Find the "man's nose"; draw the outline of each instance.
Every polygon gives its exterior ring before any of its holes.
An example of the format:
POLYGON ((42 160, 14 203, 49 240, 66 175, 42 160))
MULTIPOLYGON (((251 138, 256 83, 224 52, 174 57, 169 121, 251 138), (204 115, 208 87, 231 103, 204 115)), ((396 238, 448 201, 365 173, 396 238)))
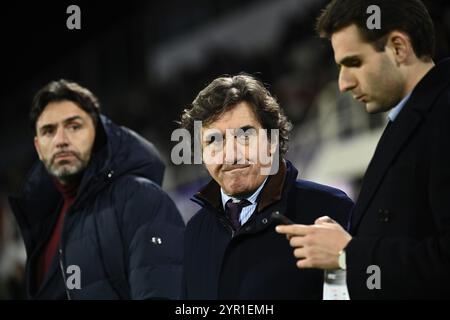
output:
POLYGON ((238 143, 237 142, 235 138, 233 139, 228 140, 225 144, 224 153, 224 162, 227 164, 239 164, 241 160, 242 161, 244 153, 243 147, 238 143))
POLYGON ((344 67, 342 67, 339 73, 339 81, 338 79, 339 85, 339 89, 341 93, 354 89, 357 85, 356 79, 348 69, 344 67))
POLYGON ((58 128, 55 135, 55 140, 54 140, 56 147, 60 148, 65 147, 69 145, 69 141, 65 130, 63 129, 65 128, 58 128))

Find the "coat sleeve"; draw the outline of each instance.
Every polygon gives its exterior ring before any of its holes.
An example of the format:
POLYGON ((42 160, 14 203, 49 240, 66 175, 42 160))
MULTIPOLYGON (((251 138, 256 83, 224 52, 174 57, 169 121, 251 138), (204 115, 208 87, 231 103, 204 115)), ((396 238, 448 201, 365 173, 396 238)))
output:
POLYGON ((432 123, 428 124, 429 134, 429 168, 427 174, 427 185, 417 187, 423 189, 423 196, 429 201, 429 212, 425 212, 435 225, 436 233, 426 235, 421 239, 405 235, 380 237, 375 235, 357 237, 352 240, 347 247, 347 280, 350 296, 360 299, 367 299, 446 298, 450 298, 450 152, 450 128, 449 124, 450 114, 450 101, 440 104, 433 114, 432 123), (367 285, 374 285, 376 270, 366 270, 369 265, 378 265, 380 276, 379 280, 380 290, 369 290, 367 285))
POLYGON ((168 195, 155 184, 146 179, 136 178, 133 183, 122 186, 127 195, 124 201, 122 216, 122 234, 125 248, 126 262, 131 299, 179 299, 181 294, 183 247, 183 241, 185 225, 179 212, 175 205, 168 195))

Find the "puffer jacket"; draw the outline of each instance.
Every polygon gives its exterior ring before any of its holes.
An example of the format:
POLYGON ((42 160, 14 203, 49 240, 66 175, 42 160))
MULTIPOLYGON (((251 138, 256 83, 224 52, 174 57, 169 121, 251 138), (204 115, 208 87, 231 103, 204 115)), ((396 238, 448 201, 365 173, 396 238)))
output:
POLYGON ((94 153, 81 181, 75 201, 66 214, 59 249, 40 287, 36 285, 36 270, 39 258, 55 225, 63 200, 54 183, 41 162, 36 163, 27 177, 21 196, 10 196, 10 204, 17 220, 24 240, 27 253, 26 276, 27 294, 30 299, 177 299, 180 294, 184 222, 172 200, 160 187, 165 167, 153 145, 129 129, 116 125, 102 115, 98 128, 106 139, 106 143, 94 153), (81 289, 70 289, 65 285, 74 272, 69 266, 79 267, 81 289))

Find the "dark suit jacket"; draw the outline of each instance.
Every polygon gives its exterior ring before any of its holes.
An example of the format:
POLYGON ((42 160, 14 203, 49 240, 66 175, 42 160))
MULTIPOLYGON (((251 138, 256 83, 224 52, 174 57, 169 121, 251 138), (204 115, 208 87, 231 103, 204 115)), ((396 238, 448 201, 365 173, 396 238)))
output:
POLYGON ((446 59, 436 66, 418 83, 407 103, 392 124, 388 126, 379 142, 364 178, 360 195, 352 214, 350 230, 354 238, 347 247, 347 281, 351 299, 365 299, 450 298, 450 59, 446 59), (367 281, 372 272, 366 273, 369 265, 376 265, 380 267, 381 290, 368 290, 367 281))
POLYGON ((257 208, 249 220, 234 234, 231 224, 224 214, 219 185, 213 180, 195 196, 195 200, 204 207, 189 221, 185 237, 184 280, 185 299, 322 299, 323 279, 323 270, 305 269, 301 270, 296 267, 296 259, 286 237, 275 232, 276 221, 271 220, 271 212, 278 211, 283 213, 296 223, 313 224, 315 219, 323 215, 328 215, 343 225, 347 223, 350 210, 354 203, 340 190, 303 180, 296 180, 297 170, 287 161, 287 166, 281 165, 278 174, 270 177, 259 195, 257 208))

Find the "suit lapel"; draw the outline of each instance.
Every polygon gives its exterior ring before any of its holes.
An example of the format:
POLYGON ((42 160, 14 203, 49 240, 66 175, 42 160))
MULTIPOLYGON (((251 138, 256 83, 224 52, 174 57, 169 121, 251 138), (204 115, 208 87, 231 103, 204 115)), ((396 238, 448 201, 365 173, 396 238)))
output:
POLYGON ((400 117, 385 130, 376 148, 375 152, 364 177, 359 197, 352 215, 351 226, 351 231, 357 227, 369 204, 379 187, 385 176, 388 169, 391 165, 404 145, 408 142, 422 121, 422 117, 419 113, 408 110, 405 111, 400 119, 400 117))

